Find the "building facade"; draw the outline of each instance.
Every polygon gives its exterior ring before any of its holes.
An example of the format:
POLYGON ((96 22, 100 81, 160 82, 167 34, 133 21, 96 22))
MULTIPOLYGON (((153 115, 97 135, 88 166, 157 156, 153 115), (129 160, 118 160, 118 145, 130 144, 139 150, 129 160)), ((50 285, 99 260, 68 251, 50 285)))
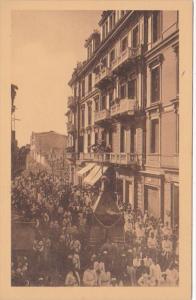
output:
POLYGON ((85 42, 87 57, 84 62, 78 63, 69 82, 72 92, 67 103, 68 109, 66 114, 68 119, 67 126, 68 137, 67 158, 70 162, 70 181, 74 184, 88 184, 93 187, 99 187, 99 179, 108 169, 112 169, 115 176, 114 189, 119 199, 130 204, 135 208, 146 210, 155 217, 167 221, 173 226, 178 225, 179 219, 179 167, 178 163, 179 153, 179 45, 178 11, 115 11, 111 10, 102 12, 99 24, 99 30, 95 30, 85 42), (95 151, 97 145, 103 145, 102 151, 95 151))
POLYGON ((38 133, 32 132, 31 139, 30 149, 29 166, 28 166, 30 169, 30 162, 35 163, 41 167, 52 170, 53 171, 57 171, 64 170, 66 166, 66 162, 65 161, 66 158, 65 154, 67 143, 67 136, 65 135, 60 134, 53 131, 48 131, 50 132, 42 132, 38 133))

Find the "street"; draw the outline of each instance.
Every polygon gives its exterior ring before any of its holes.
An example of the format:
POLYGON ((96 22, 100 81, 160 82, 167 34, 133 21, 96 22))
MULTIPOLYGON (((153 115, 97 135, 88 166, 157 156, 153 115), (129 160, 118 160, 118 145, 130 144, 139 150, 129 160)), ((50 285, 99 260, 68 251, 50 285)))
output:
MULTIPOLYGON (((30 171, 22 174, 14 179, 12 185, 12 285, 17 286, 106 286, 136 286, 141 284, 143 274, 148 274, 148 281, 147 285, 151 286, 168 284, 169 285, 176 285, 178 281, 178 255, 177 251, 178 245, 178 237, 168 224, 164 224, 147 214, 143 215, 139 210, 135 211, 128 205, 124 207, 122 202, 116 211, 116 215, 119 208, 119 221, 105 225, 100 222, 107 221, 107 215, 99 220, 99 213, 95 216, 93 206, 99 196, 94 192, 86 191, 79 187, 70 187, 63 177, 53 176, 45 171, 30 171), (157 279, 153 274, 154 267, 157 271, 157 279), (121 234, 125 235, 125 239, 119 238, 121 234), (114 239, 118 231, 118 239, 114 239)), ((106 212, 113 216, 115 204, 108 200, 106 212)), ((104 212, 101 203, 102 217, 104 212)))

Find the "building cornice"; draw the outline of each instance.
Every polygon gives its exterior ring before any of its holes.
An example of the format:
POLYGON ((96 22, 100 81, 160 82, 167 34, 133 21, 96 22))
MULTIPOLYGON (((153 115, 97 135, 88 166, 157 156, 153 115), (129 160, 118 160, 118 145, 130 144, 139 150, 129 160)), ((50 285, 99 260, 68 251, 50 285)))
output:
POLYGON ((125 16, 110 33, 101 43, 94 53, 92 57, 87 61, 84 64, 80 69, 81 70, 76 71, 76 73, 75 78, 71 78, 71 80, 67 83, 71 86, 74 82, 76 80, 93 64, 102 52, 103 51, 107 48, 110 43, 119 33, 119 32, 123 30, 130 18, 136 11, 132 11, 125 15, 125 16))
MULTIPOLYGON (((161 50, 167 46, 167 44, 169 44, 174 40, 178 39, 179 37, 179 31, 177 28, 177 30, 167 37, 159 42, 158 44, 151 49, 147 51, 144 53, 144 57, 146 61, 147 62, 152 59, 153 56, 158 54, 156 53, 161 50)), ((177 44, 176 42, 175 45, 177 44)))

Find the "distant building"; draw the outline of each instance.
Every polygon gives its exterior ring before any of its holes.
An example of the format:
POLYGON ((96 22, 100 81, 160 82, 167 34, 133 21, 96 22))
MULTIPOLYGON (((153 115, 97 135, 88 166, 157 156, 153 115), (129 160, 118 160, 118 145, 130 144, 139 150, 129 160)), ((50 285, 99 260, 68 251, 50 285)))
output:
POLYGON ((65 161, 65 151, 67 143, 67 138, 65 135, 57 133, 53 131, 48 131, 50 132, 44 132, 38 133, 32 132, 31 138, 30 149, 30 155, 32 159, 33 157, 34 162, 35 162, 46 168, 53 169, 63 169, 63 168, 65 161))
POLYGON ((115 172, 114 189, 119 198, 144 212, 146 210, 155 217, 170 222, 172 226, 178 225, 179 203, 179 167, 178 163, 179 151, 179 35, 178 11, 131 11, 123 10, 117 11, 111 10, 103 12, 99 23, 101 33, 94 31, 86 41, 87 57, 84 62, 78 63, 69 82, 72 92, 68 99, 67 124, 68 140, 67 157, 70 161, 70 179, 73 184, 87 184, 98 189, 100 178, 111 167, 115 172), (93 150, 102 143, 102 154, 93 150), (99 170, 103 164, 102 172, 99 170))

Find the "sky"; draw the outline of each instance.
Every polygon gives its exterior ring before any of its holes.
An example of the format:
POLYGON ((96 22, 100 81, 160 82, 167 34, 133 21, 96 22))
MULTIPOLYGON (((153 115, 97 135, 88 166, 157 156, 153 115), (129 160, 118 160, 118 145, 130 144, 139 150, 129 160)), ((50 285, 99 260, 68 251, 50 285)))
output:
POLYGON ((37 132, 43 132, 52 130, 66 135, 66 117, 65 117, 67 97, 71 95, 71 90, 68 84, 75 66, 78 61, 82 61, 86 59, 86 50, 84 47, 85 40, 89 37, 93 30, 98 28, 98 22, 100 19, 101 11, 14 11, 12 14, 12 35, 11 39, 12 43, 12 83, 18 86, 17 95, 15 99, 16 110, 15 117, 20 120, 15 122, 16 133, 16 137, 20 146, 30 143, 30 138, 32 131, 37 132))

